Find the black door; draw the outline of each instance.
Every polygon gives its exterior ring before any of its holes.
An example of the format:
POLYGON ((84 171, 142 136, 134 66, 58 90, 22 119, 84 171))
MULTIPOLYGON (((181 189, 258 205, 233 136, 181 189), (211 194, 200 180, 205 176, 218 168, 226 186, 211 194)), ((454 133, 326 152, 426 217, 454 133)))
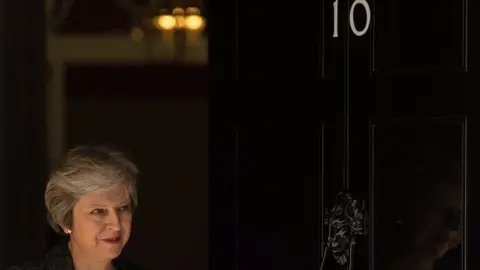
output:
POLYGON ((479 30, 475 22, 480 10, 477 3, 468 0, 428 1, 415 2, 401 1, 324 0, 314 4, 299 1, 282 4, 275 2, 232 5, 210 4, 210 48, 214 90, 210 92, 211 104, 211 264, 215 269, 321 269, 351 269, 451 269, 474 269, 477 236, 474 229, 479 220, 475 212, 476 169, 478 114, 475 104, 478 66, 476 47, 479 30), (342 210, 331 211, 336 206, 349 206, 342 210))

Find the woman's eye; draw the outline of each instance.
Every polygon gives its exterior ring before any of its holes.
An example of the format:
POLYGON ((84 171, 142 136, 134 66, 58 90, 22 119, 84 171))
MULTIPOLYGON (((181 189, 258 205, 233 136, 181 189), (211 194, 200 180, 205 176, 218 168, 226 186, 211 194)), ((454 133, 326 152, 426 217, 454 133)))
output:
POLYGON ((120 211, 125 211, 129 210, 129 206, 127 205, 122 206, 120 207, 120 211))
POLYGON ((91 214, 104 214, 107 212, 103 209, 96 209, 92 211, 91 214))

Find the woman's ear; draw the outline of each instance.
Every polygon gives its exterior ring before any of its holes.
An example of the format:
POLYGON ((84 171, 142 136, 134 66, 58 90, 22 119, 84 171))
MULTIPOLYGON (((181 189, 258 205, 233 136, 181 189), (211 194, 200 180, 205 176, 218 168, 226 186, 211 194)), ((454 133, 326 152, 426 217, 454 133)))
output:
POLYGON ((62 229, 64 233, 68 235, 71 234, 71 229, 68 228, 64 226, 61 226, 62 229))

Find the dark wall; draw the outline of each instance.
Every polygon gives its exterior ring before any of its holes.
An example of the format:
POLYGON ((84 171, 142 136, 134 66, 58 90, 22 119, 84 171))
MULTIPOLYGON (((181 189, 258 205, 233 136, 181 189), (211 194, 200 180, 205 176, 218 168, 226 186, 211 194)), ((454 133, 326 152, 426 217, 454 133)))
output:
POLYGON ((0 2, 0 97, 1 103, 0 120, 0 158, 0 197, 3 201, 0 205, 0 219, 3 226, 0 231, 0 245, 6 250, 1 250, 0 267, 33 257, 43 250, 45 242, 46 224, 42 190, 46 173, 45 122, 45 48, 44 1, 38 1, 34 2, 5 0, 0 2))
POLYGON ((192 67, 165 67, 157 66, 143 67, 139 66, 133 67, 76 67, 67 69, 67 147, 85 143, 106 143, 111 144, 124 151, 137 163, 140 171, 139 187, 140 205, 135 217, 132 237, 124 254, 132 261, 149 269, 208 269, 208 104, 205 88, 205 77, 201 77, 203 69, 192 67))

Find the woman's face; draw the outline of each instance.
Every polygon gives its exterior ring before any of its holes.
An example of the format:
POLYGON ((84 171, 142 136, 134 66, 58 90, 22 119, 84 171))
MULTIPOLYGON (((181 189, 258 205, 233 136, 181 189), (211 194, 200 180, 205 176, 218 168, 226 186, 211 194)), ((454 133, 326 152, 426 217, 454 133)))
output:
POLYGON ((461 188, 445 186, 433 187, 434 190, 427 195, 414 211, 413 222, 414 245, 416 250, 420 251, 438 259, 444 256, 446 252, 457 246, 461 241, 461 233, 462 201, 461 188))
POLYGON ((73 223, 70 235, 71 245, 74 245, 80 253, 93 259, 101 261, 111 260, 117 257, 121 252, 124 246, 128 241, 130 234, 132 218, 131 203, 128 189, 123 185, 119 185, 106 190, 96 192, 82 196, 78 201, 73 210, 73 223))

